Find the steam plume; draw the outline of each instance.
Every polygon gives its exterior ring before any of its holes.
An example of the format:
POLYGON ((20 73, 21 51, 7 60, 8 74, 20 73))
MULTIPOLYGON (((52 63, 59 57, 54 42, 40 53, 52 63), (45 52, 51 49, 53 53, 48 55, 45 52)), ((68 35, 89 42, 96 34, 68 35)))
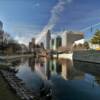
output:
POLYGON ((68 5, 71 1, 72 3, 72 0, 59 0, 57 4, 55 5, 51 11, 51 17, 48 22, 46 26, 45 26, 40 34, 39 38, 37 38, 36 43, 40 42, 42 38, 47 34, 45 33, 49 30, 52 30, 56 24, 59 20, 61 13, 64 9, 67 3, 68 5))

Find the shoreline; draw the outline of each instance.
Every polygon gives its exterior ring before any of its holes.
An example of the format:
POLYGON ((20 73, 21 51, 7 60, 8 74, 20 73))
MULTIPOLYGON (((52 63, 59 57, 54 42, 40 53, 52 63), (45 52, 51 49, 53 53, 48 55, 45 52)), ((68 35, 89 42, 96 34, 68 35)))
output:
POLYGON ((30 57, 35 55, 31 54, 23 54, 21 55, 14 55, 8 56, 10 55, 4 56, 0 56, 0 60, 7 60, 19 58, 24 57, 30 57))
POLYGON ((13 93, 6 81, 1 74, 0 72, 0 100, 8 100, 9 97, 9 100, 22 100, 14 93, 13 93))

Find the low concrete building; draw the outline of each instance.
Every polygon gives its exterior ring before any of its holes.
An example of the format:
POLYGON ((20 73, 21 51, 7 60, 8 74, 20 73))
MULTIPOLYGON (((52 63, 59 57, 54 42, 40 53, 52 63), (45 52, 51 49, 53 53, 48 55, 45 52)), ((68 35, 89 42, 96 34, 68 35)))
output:
POLYGON ((82 39, 84 39, 84 34, 82 32, 78 32, 68 31, 70 32, 66 31, 62 34, 62 47, 67 47, 67 49, 72 50, 73 45, 75 41, 82 39))

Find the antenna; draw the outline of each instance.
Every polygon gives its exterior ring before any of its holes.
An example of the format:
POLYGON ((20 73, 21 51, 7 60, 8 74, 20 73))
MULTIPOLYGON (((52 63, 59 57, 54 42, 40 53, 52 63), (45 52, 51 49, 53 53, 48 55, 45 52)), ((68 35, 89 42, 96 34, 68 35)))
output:
POLYGON ((93 28, 92 24, 90 29, 91 33, 93 32, 93 28))

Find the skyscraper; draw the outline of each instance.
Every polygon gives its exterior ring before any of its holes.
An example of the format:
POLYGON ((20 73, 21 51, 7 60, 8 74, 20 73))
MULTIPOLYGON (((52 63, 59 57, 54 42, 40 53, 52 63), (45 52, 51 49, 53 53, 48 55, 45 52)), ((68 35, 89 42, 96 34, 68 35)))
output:
POLYGON ((3 30, 3 24, 0 20, 0 30, 3 30))
POLYGON ((56 49, 57 49, 62 46, 62 38, 59 36, 57 36, 56 39, 56 49))
POLYGON ((46 49, 50 49, 50 45, 51 37, 51 33, 49 29, 46 34, 46 49))

